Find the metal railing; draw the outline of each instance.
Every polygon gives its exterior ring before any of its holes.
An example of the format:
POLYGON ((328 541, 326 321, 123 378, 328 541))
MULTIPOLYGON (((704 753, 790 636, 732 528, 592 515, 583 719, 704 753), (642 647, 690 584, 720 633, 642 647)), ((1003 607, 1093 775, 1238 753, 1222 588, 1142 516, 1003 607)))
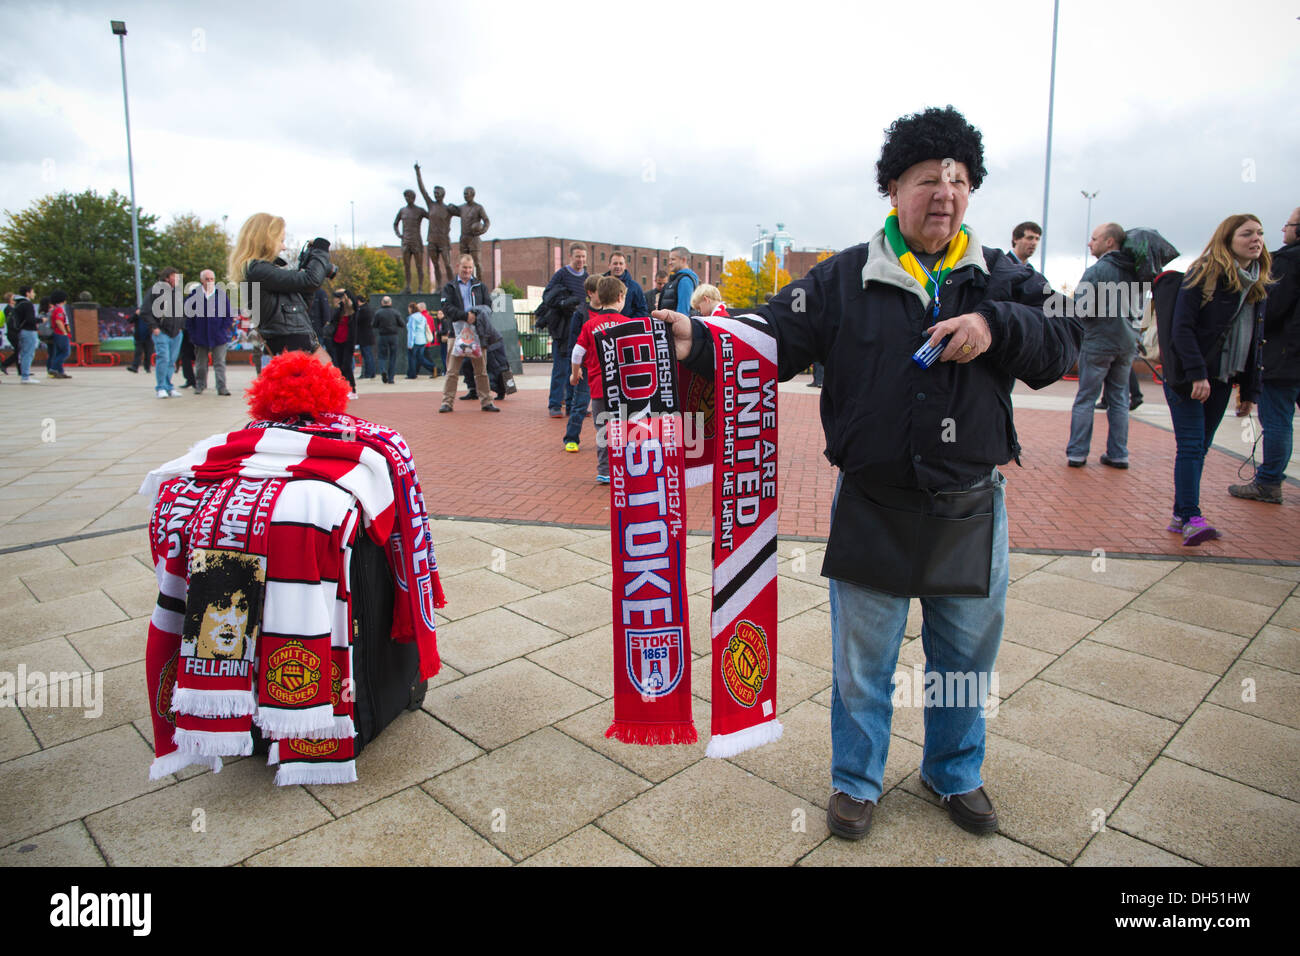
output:
POLYGON ((535 312, 515 311, 515 321, 519 339, 522 362, 548 362, 552 361, 551 338, 548 331, 536 331, 534 327, 535 312))

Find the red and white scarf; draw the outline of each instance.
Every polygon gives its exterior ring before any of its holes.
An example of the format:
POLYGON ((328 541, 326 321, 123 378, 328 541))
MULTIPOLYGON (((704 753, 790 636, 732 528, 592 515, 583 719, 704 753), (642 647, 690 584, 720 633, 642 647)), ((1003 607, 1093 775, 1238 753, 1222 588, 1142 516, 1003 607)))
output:
MULTIPOLYGON (((220 770, 219 755, 252 752, 246 725, 235 717, 178 713, 173 699, 187 584, 187 521, 225 479, 237 476, 318 478, 336 485, 358 504, 372 539, 388 547, 395 580, 407 599, 396 601, 393 637, 419 643, 422 679, 439 670, 433 608, 445 605, 434 558, 428 519, 410 451, 398 433, 351 416, 331 415, 314 424, 252 423, 248 429, 200 441, 190 452, 150 473, 140 492, 158 495, 151 532, 161 595, 151 623, 147 669, 155 728, 156 756, 150 777, 161 777, 194 762, 220 770), (172 725, 187 748, 176 750, 172 725)), ((263 705, 258 708, 259 723, 271 737, 295 736, 282 748, 273 746, 271 763, 281 760, 276 783, 343 782, 355 779, 352 751, 351 611, 347 568, 358 518, 354 510, 351 522, 326 524, 340 538, 332 545, 342 565, 332 573, 320 567, 286 571, 290 579, 313 583, 321 608, 331 605, 327 644, 313 652, 301 635, 291 635, 262 656, 263 705), (315 700, 309 727, 301 720, 288 724, 276 714, 274 690, 288 703, 299 703, 313 680, 326 695, 323 707, 315 700), (323 653, 329 656, 329 668, 312 666, 323 653)), ((275 608, 291 609, 291 601, 269 595, 262 631, 279 634, 275 608)), ((303 561, 305 542, 275 544, 269 546, 282 562, 303 561)))
POLYGON ((714 481, 713 602, 711 620, 712 724, 707 756, 728 757, 780 738, 783 728, 775 716, 777 634, 776 557, 777 368, 775 339, 760 316, 706 318, 713 341, 715 374, 713 382, 689 375, 685 384, 689 402, 684 409, 676 385, 670 339, 663 324, 654 319, 649 330, 633 322, 607 329, 596 337, 611 417, 607 430, 611 471, 611 532, 614 569, 615 720, 605 734, 633 744, 692 743, 697 739, 690 708, 690 651, 684 580, 684 487, 714 481), (687 467, 682 440, 683 411, 691 413, 694 435, 708 434, 707 449, 687 467))

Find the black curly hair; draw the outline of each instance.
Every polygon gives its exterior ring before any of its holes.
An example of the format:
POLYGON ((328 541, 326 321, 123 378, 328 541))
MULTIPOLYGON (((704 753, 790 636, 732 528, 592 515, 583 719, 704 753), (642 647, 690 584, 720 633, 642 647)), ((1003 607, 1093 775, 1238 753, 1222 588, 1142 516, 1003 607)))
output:
POLYGON ((920 162, 950 158, 965 165, 969 174, 972 192, 979 187, 987 171, 983 164, 982 135, 952 105, 943 108, 931 107, 922 112, 899 118, 885 131, 885 140, 877 166, 877 183, 881 195, 888 195, 890 181, 900 178, 907 169, 920 162))

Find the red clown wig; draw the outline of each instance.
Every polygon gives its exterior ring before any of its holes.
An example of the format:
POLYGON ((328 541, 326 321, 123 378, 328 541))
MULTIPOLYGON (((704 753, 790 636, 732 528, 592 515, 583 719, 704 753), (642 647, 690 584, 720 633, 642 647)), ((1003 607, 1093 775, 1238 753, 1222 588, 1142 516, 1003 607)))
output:
POLYGON ((324 412, 344 413, 346 409, 350 388, 339 371, 333 364, 325 364, 312 355, 301 351, 286 351, 268 362, 246 392, 249 410, 254 420, 293 421, 301 417, 314 418, 324 412))

